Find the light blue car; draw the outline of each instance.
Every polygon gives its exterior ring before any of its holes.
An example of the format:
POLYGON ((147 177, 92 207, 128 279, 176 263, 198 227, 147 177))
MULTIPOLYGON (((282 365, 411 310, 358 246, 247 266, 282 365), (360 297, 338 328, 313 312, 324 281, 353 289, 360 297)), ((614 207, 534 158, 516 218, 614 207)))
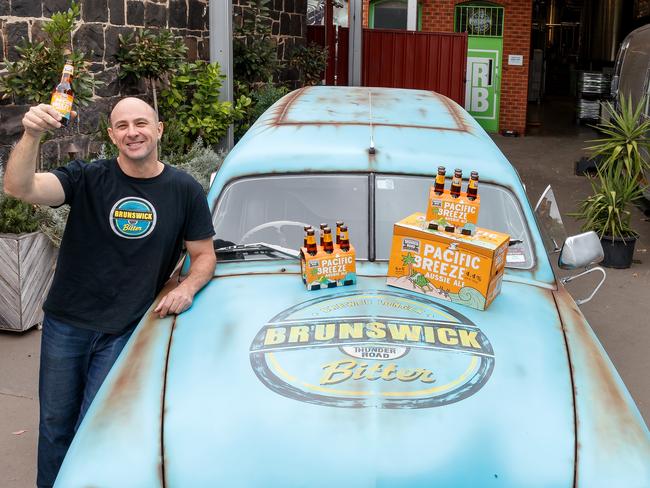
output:
MULTIPOLYGON (((62 488, 193 487, 481 487, 646 488, 650 486, 650 434, 624 385, 577 306, 553 272, 541 234, 517 173, 479 125, 457 104, 434 92, 376 88, 310 87, 290 93, 269 109, 230 153, 213 182, 209 196, 215 226, 218 263, 214 278, 197 296, 190 311, 160 320, 150 313, 144 317, 90 409, 68 453, 56 484, 62 488), (426 207, 429 186, 439 165, 480 173, 481 227, 508 233, 512 237, 501 293, 485 312, 385 285, 393 223, 426 207), (302 282, 296 250, 302 245, 304 225, 345 220, 357 253, 357 284, 308 292, 302 282)), ((570 238, 560 256, 565 266, 582 267, 597 260, 601 249, 592 250, 589 235, 570 238)))

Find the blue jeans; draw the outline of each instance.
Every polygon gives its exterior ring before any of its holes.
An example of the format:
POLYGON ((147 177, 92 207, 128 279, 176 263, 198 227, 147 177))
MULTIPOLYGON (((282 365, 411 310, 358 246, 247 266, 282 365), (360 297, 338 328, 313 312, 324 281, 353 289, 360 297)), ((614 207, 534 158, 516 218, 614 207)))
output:
POLYGON ((38 465, 37 484, 39 488, 49 487, 53 485, 63 460, 76 431, 101 384, 131 335, 133 327, 120 335, 113 335, 84 329, 66 324, 45 314, 41 344, 39 382, 40 414, 38 452, 38 465))

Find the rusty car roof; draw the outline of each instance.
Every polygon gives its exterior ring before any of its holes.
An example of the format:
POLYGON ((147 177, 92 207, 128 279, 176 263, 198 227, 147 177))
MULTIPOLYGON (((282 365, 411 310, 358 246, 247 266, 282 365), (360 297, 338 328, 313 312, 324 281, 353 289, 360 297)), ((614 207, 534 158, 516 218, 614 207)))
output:
POLYGON ((290 93, 277 102, 260 117, 229 155, 218 175, 223 182, 237 177, 255 174, 285 172, 374 171, 388 173, 433 174, 438 165, 479 171, 482 181, 498 181, 502 186, 520 187, 519 177, 488 135, 458 104, 446 97, 431 91, 384 88, 315 86, 300 89, 290 93), (370 152, 371 138, 374 143, 374 153, 370 152))

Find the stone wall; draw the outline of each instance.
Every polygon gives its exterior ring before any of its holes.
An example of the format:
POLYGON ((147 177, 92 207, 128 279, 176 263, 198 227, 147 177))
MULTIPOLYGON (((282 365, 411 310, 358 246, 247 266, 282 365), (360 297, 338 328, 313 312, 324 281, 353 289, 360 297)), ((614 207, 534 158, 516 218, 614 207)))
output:
MULTIPOLYGON (((296 89, 298 81, 298 72, 290 68, 289 61, 293 48, 306 42, 307 30, 306 20, 307 0, 269 0, 269 17, 265 21, 271 25, 271 32, 277 46, 277 58, 284 67, 279 73, 280 81, 285 82, 296 89)), ((246 8, 255 0, 233 0, 233 31, 242 24, 245 15, 249 15, 246 8)))
MULTIPOLYGON (((97 153, 100 145, 93 140, 101 117, 109 112, 111 106, 122 96, 142 92, 122 85, 118 78, 118 69, 114 58, 118 45, 118 35, 131 33, 142 28, 153 30, 167 28, 183 38, 188 48, 188 60, 209 59, 208 0, 80 0, 82 21, 73 34, 73 48, 87 53, 91 63, 90 68, 96 78, 105 83, 95 91, 92 104, 79 110, 79 118, 72 126, 53 134, 53 138, 42 145, 41 166, 46 167, 68 158, 67 149, 72 141, 80 148, 83 157, 97 153)), ((69 0, 0 0, 0 59, 17 60, 16 44, 25 39, 35 41, 43 37, 42 26, 53 13, 69 8, 69 0)), ((271 0, 272 7, 269 21, 278 46, 279 60, 287 60, 291 47, 306 36, 306 0, 271 0)), ((28 105, 14 105, 11 100, 1 100, 0 105, 0 161, 5 161, 12 145, 22 132, 21 121, 28 105)), ((233 0, 233 9, 239 12, 248 4, 249 0, 233 0)), ((289 72, 283 75, 285 79, 292 79, 293 75, 289 72)))
MULTIPOLYGON (((122 85, 118 78, 118 69, 114 58, 118 45, 118 35, 132 33, 141 28, 153 29, 168 28, 184 39, 188 47, 188 59, 209 59, 208 20, 207 0, 81 0, 81 21, 73 34, 73 49, 86 53, 94 76, 105 84, 96 89, 92 103, 88 106, 79 108, 79 119, 69 127, 54 134, 53 138, 42 145, 42 166, 46 167, 68 157, 66 149, 72 141, 81 149, 81 157, 98 152, 99 148, 92 140, 102 114, 107 114, 115 100, 134 91, 122 85)), ((69 8, 69 0, 1 0, 0 5, 0 55, 14 61, 18 57, 15 47, 22 39, 37 41, 43 37, 42 26, 52 14, 69 8)), ((0 158, 5 161, 11 145, 22 132, 21 118, 29 106, 8 104, 6 99, 0 107, 0 158)))

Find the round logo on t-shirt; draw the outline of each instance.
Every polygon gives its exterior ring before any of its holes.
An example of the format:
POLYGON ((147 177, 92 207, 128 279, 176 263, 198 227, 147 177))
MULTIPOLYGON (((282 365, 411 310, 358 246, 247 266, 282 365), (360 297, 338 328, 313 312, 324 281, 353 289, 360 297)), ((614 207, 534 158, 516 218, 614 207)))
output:
POLYGON ((136 197, 127 197, 116 202, 111 211, 109 218, 112 229, 118 236, 129 239, 135 239, 142 238, 150 234, 155 227, 157 218, 155 209, 151 203, 144 199, 136 197))

